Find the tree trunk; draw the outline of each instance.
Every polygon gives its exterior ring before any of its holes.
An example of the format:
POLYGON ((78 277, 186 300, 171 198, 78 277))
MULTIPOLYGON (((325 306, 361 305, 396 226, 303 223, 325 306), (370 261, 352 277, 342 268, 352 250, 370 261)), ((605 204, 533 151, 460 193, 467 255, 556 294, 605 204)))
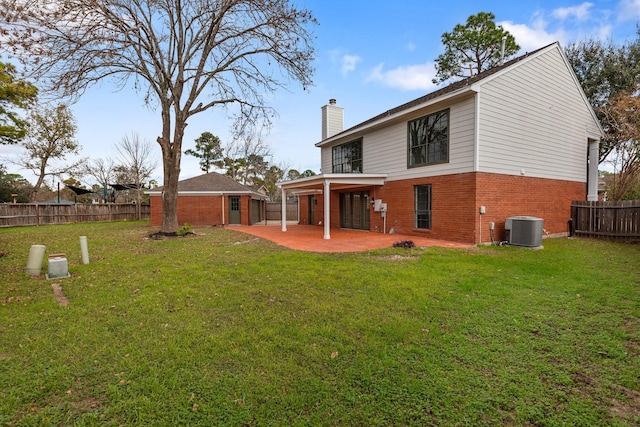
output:
POLYGON ((179 168, 175 163, 170 165, 165 165, 164 172, 164 188, 162 194, 162 223, 161 232, 166 233, 174 233, 178 231, 177 208, 177 204, 178 196, 177 191, 179 171, 179 168))
POLYGON ((143 190, 141 187, 141 183, 137 181, 136 186, 137 184, 136 197, 136 216, 137 220, 141 220, 141 202, 142 196, 141 198, 141 193, 143 190))
POLYGON ((143 190, 142 185, 140 178, 140 174, 136 172, 136 178, 135 180, 136 188, 135 192, 136 196, 136 218, 137 220, 141 220, 141 204, 142 194, 143 190))
POLYGON ((178 183, 179 179, 182 141, 186 124, 181 114, 176 114, 173 140, 172 144, 170 140, 171 133, 170 116, 167 107, 163 114, 163 136, 157 140, 162 148, 163 160, 164 182, 164 186, 162 194, 162 221, 161 232, 166 233, 176 233, 179 228, 177 215, 178 193, 178 183))
POLYGON ((44 181, 45 175, 45 168, 41 166, 40 169, 40 173, 39 175, 36 183, 33 187, 29 197, 30 201, 30 203, 35 203, 37 198, 37 195, 44 181))
POLYGON ((177 161, 174 153, 169 144, 167 153, 163 144, 163 160, 164 182, 164 186, 162 194, 162 221, 161 232, 166 233, 176 233, 179 227, 177 218, 178 184, 180 169, 179 163, 177 161))

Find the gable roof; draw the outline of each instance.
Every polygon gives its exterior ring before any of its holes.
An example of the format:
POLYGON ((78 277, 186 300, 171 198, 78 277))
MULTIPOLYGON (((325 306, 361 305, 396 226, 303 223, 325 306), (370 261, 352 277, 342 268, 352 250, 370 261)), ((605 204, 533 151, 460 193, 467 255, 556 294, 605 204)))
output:
MULTIPOLYGON (((231 179, 231 178, 216 172, 210 172, 205 174, 184 180, 178 182, 178 193, 234 193, 259 194, 252 189, 231 179)), ((164 187, 157 187, 145 193, 155 195, 161 193, 164 187)))
MULTIPOLYGON (((361 128, 364 128, 371 124, 411 109, 454 93, 472 89, 473 86, 483 81, 532 57, 542 52, 553 48, 557 48, 565 59, 565 63, 573 73, 567 60, 562 52, 558 42, 554 42, 531 52, 526 53, 497 66, 484 71, 478 74, 455 82, 449 85, 408 102, 393 108, 373 117, 315 144, 318 147, 323 145, 327 142, 331 141, 361 128)), ((582 93, 582 96, 591 112, 595 121, 598 122, 594 112, 587 99, 577 79, 574 74, 574 77, 577 86, 582 93)))

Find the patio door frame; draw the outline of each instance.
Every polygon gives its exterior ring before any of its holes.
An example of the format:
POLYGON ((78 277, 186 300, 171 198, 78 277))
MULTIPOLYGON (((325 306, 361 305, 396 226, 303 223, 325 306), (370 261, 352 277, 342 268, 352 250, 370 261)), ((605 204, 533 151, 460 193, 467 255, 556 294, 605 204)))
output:
POLYGON ((364 191, 346 192, 340 193, 340 227, 343 228, 363 230, 370 230, 370 191, 364 191))
POLYGON ((315 195, 308 195, 308 215, 309 219, 308 221, 310 225, 314 225, 315 223, 315 212, 316 202, 315 195))

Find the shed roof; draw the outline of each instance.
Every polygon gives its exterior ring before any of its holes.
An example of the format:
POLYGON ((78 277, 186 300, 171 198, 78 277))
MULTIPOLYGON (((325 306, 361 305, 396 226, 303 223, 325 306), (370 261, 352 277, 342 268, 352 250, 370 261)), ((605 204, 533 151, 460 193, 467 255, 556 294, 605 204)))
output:
MULTIPOLYGON (((195 192, 202 193, 246 193, 259 194, 249 187, 239 183, 224 175, 214 172, 210 172, 205 174, 179 181, 178 184, 178 193, 191 193, 195 192)), ((160 193, 164 187, 157 187, 146 192, 149 194, 160 193)))

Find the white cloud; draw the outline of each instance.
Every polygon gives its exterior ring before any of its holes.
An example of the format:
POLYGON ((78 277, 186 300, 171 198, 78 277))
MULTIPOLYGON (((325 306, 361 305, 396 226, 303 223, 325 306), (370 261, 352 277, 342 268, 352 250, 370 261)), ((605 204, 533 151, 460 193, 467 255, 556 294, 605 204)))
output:
POLYGON ((354 55, 350 55, 344 54, 341 59, 341 72, 344 77, 350 72, 355 70, 356 66, 361 60, 360 56, 354 55))
MULTIPOLYGON (((509 21, 499 23, 515 37, 516 41, 521 47, 521 52, 529 52, 554 42, 558 41, 564 46, 579 41, 591 38, 595 38, 603 40, 612 36, 616 27, 611 21, 611 11, 606 9, 594 9, 594 4, 590 2, 585 2, 580 5, 556 9, 550 12, 540 11, 534 14, 529 23, 516 23, 509 21)), ((622 0, 620 7, 625 7, 628 13, 634 13, 635 20, 640 13, 640 0, 622 0)))
POLYGON ((425 64, 402 66, 386 71, 383 69, 385 64, 380 64, 372 70, 366 80, 368 82, 376 82, 392 88, 403 90, 429 90, 436 86, 432 83, 432 79, 435 75, 436 71, 433 63, 429 62, 425 64))
POLYGON ((601 26, 600 26, 595 34, 596 34, 596 38, 601 40, 605 40, 609 38, 613 32, 614 28, 611 24, 605 24, 601 26))
POLYGON ((340 49, 335 49, 328 52, 331 62, 334 66, 338 66, 343 77, 355 70, 357 64, 362 61, 361 57, 357 55, 352 55, 343 53, 340 49))
POLYGON ((621 21, 626 21, 633 20, 637 21, 640 17, 640 0, 621 0, 618 7, 618 19, 621 21))
POLYGON ((563 45, 567 38, 566 33, 561 29, 557 30, 553 32, 549 32, 547 23, 542 18, 538 18, 531 25, 523 24, 516 24, 509 21, 499 23, 506 30, 514 36, 516 41, 520 45, 522 52, 529 52, 540 48, 559 40, 563 45))
POLYGON ((590 10, 594 3, 586 2, 576 6, 564 7, 553 10, 552 15, 555 18, 561 20, 565 20, 569 18, 574 18, 579 21, 583 21, 587 20, 590 16, 590 10))
MULTIPOLYGON (((612 11, 607 9, 596 9, 595 2, 591 1, 584 1, 573 6, 562 7, 551 10, 540 10, 533 15, 528 23, 519 23, 511 21, 497 22, 512 34, 521 48, 520 54, 533 51, 555 42, 559 42, 564 46, 577 41, 593 37, 603 39, 610 38, 615 28, 615 23, 611 23, 612 11)), ((403 90, 429 90, 435 87, 432 80, 436 72, 434 64, 430 63, 414 65, 402 65, 392 69, 386 69, 382 63, 370 71, 365 82, 374 82, 391 88, 403 90)), ((639 19, 640 13, 640 0, 620 0, 617 11, 626 15, 626 19, 639 19)), ((406 47, 411 51, 415 46, 410 42, 406 47)))

